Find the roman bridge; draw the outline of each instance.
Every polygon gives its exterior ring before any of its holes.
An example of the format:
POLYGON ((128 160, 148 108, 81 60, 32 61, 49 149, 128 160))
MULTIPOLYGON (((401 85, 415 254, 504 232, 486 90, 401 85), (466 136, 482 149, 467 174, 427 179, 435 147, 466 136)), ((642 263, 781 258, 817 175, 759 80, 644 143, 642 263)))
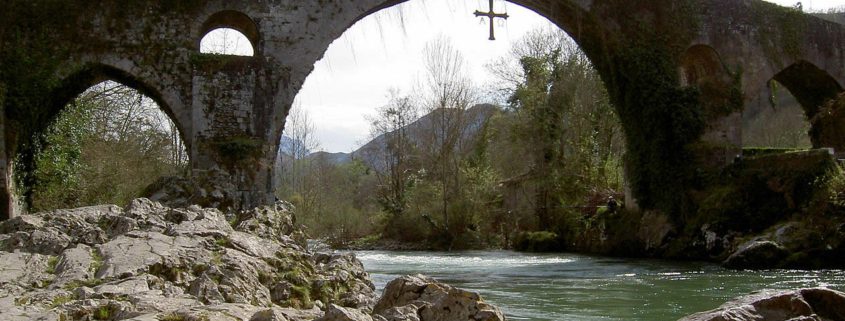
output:
MULTIPOLYGON (((12 0, 4 3, 0 16, 0 164, 0 220, 15 215, 12 204, 13 172, 32 170, 30 142, 68 102, 89 87, 104 80, 113 80, 137 89, 155 100, 178 125, 191 157, 191 175, 198 178, 215 169, 225 172, 238 188, 238 206, 248 207, 273 201, 272 166, 289 109, 302 84, 332 42, 360 18, 404 1, 400 0, 261 0, 239 1, 209 0, 101 0, 12 0), (201 37, 220 26, 240 30, 251 42, 256 55, 249 57, 203 55, 198 51, 201 37), (22 165, 14 168, 12 160, 17 157, 22 165)), ((815 117, 820 106, 839 95, 845 82, 845 27, 758 0, 513 0, 546 17, 571 35, 594 63, 604 81, 622 121, 628 145, 627 170, 632 191, 642 207, 682 212, 689 205, 682 191, 696 189, 697 173, 730 163, 741 150, 740 120, 744 105, 764 95, 772 78, 785 85, 801 102, 810 118, 815 117)), ((839 140, 814 127, 813 143, 818 147, 845 148, 839 140)))

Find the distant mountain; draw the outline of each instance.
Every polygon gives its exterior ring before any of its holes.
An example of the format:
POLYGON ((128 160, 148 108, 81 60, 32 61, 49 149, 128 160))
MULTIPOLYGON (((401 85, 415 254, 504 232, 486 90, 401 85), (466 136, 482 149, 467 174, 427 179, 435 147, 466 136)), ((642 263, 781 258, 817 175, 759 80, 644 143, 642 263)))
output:
MULTIPOLYGON (((375 163, 366 159, 386 148, 386 136, 382 135, 370 141, 351 153, 334 153, 318 152, 310 154, 308 158, 327 157, 332 164, 342 164, 347 163, 355 159, 359 159, 369 163, 375 163)), ((467 127, 462 138, 462 145, 467 146, 473 145, 478 133, 492 116, 501 109, 493 105, 489 104, 478 104, 464 111, 467 123, 467 127)), ((418 145, 422 144, 425 138, 424 133, 432 132, 425 129, 431 128, 444 113, 453 113, 457 111, 449 110, 439 109, 421 117, 404 128, 409 135, 412 143, 418 145)), ((451 115, 444 115, 447 117, 454 117, 451 115)), ((436 137, 433 139, 440 139, 436 137)))
POLYGON ((351 153, 344 153, 340 152, 336 153, 332 153, 321 151, 315 152, 308 155, 308 158, 312 160, 322 158, 330 164, 339 165, 351 162, 353 159, 351 153))
MULTIPOLYGON (((294 139, 285 135, 283 135, 280 141, 280 146, 279 153, 282 154, 289 156, 293 154, 294 146, 296 146, 297 140, 294 139)), ((306 151, 307 153, 311 153, 311 151, 306 151)), ((301 145, 303 144, 298 144, 301 145)))

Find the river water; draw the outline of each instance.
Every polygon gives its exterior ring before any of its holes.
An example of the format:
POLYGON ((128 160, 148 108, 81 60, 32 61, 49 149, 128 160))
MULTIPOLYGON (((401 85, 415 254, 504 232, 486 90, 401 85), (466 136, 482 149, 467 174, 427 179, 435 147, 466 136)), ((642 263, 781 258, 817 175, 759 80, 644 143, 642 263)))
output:
POLYGON ((690 314, 715 308, 732 298, 763 289, 790 289, 821 286, 845 291, 845 271, 731 271, 712 264, 623 259, 564 254, 528 254, 505 251, 435 252, 407 252, 361 251, 356 256, 362 261, 380 292, 386 283, 401 275, 422 273, 456 286, 480 293, 486 301, 502 308, 509 320, 545 320, 552 321, 575 320, 637 320, 650 321, 675 320, 690 314))

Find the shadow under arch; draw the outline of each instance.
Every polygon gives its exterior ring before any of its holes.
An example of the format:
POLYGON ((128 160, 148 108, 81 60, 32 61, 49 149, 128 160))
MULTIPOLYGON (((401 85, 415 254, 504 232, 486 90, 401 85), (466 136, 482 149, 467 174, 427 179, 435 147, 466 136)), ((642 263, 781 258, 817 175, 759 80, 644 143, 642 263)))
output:
POLYGON ((202 25, 196 38, 196 45, 198 49, 202 40, 208 33, 216 29, 223 28, 230 28, 236 30, 244 35, 250 42, 255 56, 259 55, 259 50, 260 34, 258 26, 252 18, 242 12, 231 10, 225 10, 213 14, 207 18, 202 25))
POLYGON ((799 60, 776 74, 772 79, 780 83, 789 90, 802 106, 808 119, 812 119, 816 114, 821 106, 833 99, 844 90, 842 87, 828 72, 805 60, 799 60))
MULTIPOLYGON (((805 60, 799 60, 776 74, 772 79, 783 85, 796 99, 799 103, 804 111, 807 120, 811 120, 810 138, 814 148, 830 147, 824 142, 829 141, 822 134, 828 130, 821 128, 825 123, 813 121, 819 113, 820 109, 825 105, 836 99, 843 91, 842 86, 828 72, 805 60)), ((845 138, 835 139, 840 141, 845 138)))

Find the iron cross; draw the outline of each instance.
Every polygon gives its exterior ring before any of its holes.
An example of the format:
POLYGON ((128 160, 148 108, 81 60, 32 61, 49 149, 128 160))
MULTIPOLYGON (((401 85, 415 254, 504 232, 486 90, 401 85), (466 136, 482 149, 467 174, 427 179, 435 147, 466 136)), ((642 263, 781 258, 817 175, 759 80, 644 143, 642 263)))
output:
POLYGON ((494 27, 494 19, 497 18, 508 19, 509 15, 506 13, 499 14, 494 12, 494 6, 493 0, 489 0, 489 12, 482 12, 477 9, 474 13, 476 17, 487 17, 490 21, 490 36, 489 40, 493 41, 495 40, 494 27))

